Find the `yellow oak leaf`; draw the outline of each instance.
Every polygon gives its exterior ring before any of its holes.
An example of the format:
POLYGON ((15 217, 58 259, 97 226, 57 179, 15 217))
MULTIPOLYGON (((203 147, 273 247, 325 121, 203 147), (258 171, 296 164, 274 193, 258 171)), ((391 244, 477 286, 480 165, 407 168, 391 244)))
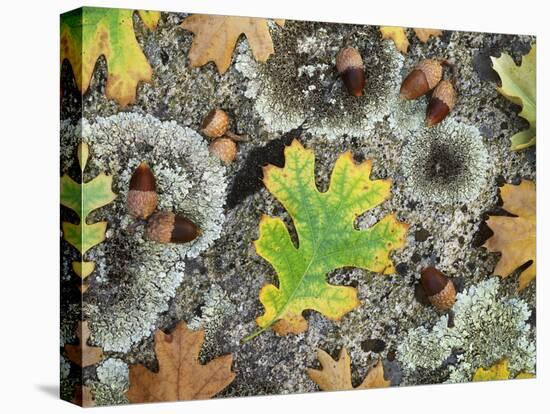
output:
POLYGON ((415 29, 413 29, 417 37, 422 43, 426 43, 429 40, 430 36, 437 37, 441 36, 443 32, 439 29, 413 28, 415 29))
POLYGON ((382 35, 382 39, 391 39, 394 43, 398 50, 405 54, 408 50, 409 45, 409 41, 406 35, 404 27, 390 26, 381 26, 380 31, 382 35))
POLYGON ((519 291, 523 289, 536 277, 536 195, 535 182, 524 180, 518 185, 505 184, 499 192, 503 201, 503 209, 517 217, 497 216, 490 216, 486 223, 495 234, 487 240, 484 246, 489 252, 501 252, 502 255, 493 273, 504 278, 508 277, 514 270, 528 262, 533 261, 519 276, 519 291))
MULTIPOLYGON (((268 25, 268 19, 260 18, 195 14, 188 17, 182 22, 181 27, 195 34, 189 56, 190 65, 194 67, 200 67, 211 61, 215 63, 220 74, 225 73, 230 65, 234 49, 241 34, 246 36, 255 59, 261 62, 266 62, 270 55, 274 53, 274 48, 268 25)), ((279 26, 283 26, 285 22, 282 18, 274 20, 279 26)))
POLYGON ((318 349, 317 354, 318 359, 322 366, 321 370, 308 368, 307 372, 310 378, 324 391, 330 391, 375 388, 390 387, 390 381, 384 379, 384 368, 382 362, 378 361, 374 368, 368 371, 367 375, 363 381, 359 386, 354 388, 351 381, 351 360, 345 347, 343 347, 336 362, 329 354, 322 350, 318 349))
MULTIPOLYGON (((136 89, 139 82, 151 82, 153 71, 136 38, 133 25, 133 10, 124 9, 84 7, 61 15, 60 32, 61 49, 60 56, 62 62, 67 59, 72 68, 76 83, 81 93, 85 93, 88 89, 97 60, 100 56, 104 56, 106 60, 108 73, 105 91, 108 98, 116 100, 122 107, 134 102, 136 95, 136 89)), ((160 12, 139 10, 138 13, 146 27, 150 30, 155 30, 160 17, 160 12)))
POLYGON ((204 365, 199 362, 198 358, 204 339, 204 331, 190 331, 185 322, 180 322, 171 334, 167 334, 158 329, 155 334, 155 351, 159 366, 159 371, 154 373, 142 365, 130 365, 129 380, 130 385, 127 395, 130 402, 135 403, 188 400, 211 398, 229 385, 235 379, 235 373, 231 370, 232 360, 231 354, 218 357, 204 365))
MULTIPOLYGON (((492 365, 487 369, 480 367, 475 372, 472 380, 475 382, 483 381, 504 380, 510 379, 510 373, 508 367, 508 359, 504 358, 492 365)), ((533 373, 525 372, 519 372, 515 377, 515 379, 526 379, 535 378, 535 375, 533 373)))

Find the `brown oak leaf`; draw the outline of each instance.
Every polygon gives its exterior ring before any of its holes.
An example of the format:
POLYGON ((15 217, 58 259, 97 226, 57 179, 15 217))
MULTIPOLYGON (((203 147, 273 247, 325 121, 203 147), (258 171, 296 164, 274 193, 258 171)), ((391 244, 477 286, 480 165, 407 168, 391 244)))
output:
POLYGON ((413 28, 415 29, 413 29, 417 37, 422 43, 426 43, 429 40, 430 36, 437 37, 441 36, 443 32, 439 29, 413 28))
POLYGON ((78 323, 76 335, 81 342, 77 345, 65 344, 65 351, 70 361, 80 366, 85 367, 95 364, 102 360, 103 356, 102 349, 98 347, 90 346, 86 343, 90 337, 90 332, 87 321, 83 321, 78 323))
POLYGON ((384 380, 384 370, 382 362, 378 361, 375 367, 368 371, 367 375, 363 381, 359 386, 354 388, 351 381, 351 361, 348 352, 344 346, 340 352, 337 362, 325 351, 318 349, 317 356, 322 366, 322 370, 312 369, 307 369, 307 373, 313 381, 317 383, 321 390, 328 391, 390 387, 390 381, 384 380))
POLYGON ((130 402, 135 403, 187 400, 211 398, 229 385, 235 379, 235 373, 231 371, 232 355, 228 354, 217 358, 204 365, 199 364, 198 357, 204 338, 204 331, 190 331, 185 322, 180 322, 171 334, 167 334, 160 330, 155 331, 155 351, 159 366, 158 374, 149 370, 142 365, 131 365, 129 375, 129 389, 127 395, 130 402))
POLYGON ((536 190, 534 181, 523 180, 519 185, 505 184, 499 192, 503 201, 502 208, 517 217, 497 216, 490 216, 486 223, 495 234, 483 245, 491 252, 501 252, 502 255, 493 273, 504 278, 508 277, 514 270, 532 260, 532 264, 522 271, 519 277, 519 290, 523 289, 536 277, 536 190))
MULTIPOLYGON (((181 25, 185 29, 195 34, 189 54, 190 65, 194 67, 200 67, 211 61, 215 63, 220 74, 224 74, 230 65, 234 49, 241 34, 246 36, 255 59, 261 62, 266 62, 270 55, 274 53, 274 48, 268 25, 268 19, 245 17, 196 14, 185 18, 181 25)), ((280 26, 284 26, 285 20, 276 18, 275 22, 280 26)))

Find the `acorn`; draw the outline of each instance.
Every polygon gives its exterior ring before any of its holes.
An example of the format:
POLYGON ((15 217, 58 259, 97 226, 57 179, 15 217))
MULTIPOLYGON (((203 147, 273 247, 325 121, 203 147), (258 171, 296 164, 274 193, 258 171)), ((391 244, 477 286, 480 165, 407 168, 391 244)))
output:
POLYGON ((442 80, 437 86, 434 91, 427 108, 426 122, 428 127, 430 127, 439 123, 448 115, 455 105, 457 96, 453 83, 447 80, 442 80))
POLYGON ((157 212, 149 218, 146 230, 146 237, 150 240, 156 241, 162 243, 184 243, 192 241, 201 234, 200 229, 190 220, 186 218, 170 212, 157 212))
POLYGON ((237 146, 235 142, 230 138, 222 137, 223 138, 218 138, 211 142, 208 147, 209 151, 220 159, 224 164, 229 164, 235 160, 237 152, 237 146))
POLYGON ((455 302, 456 298, 456 291, 453 282, 441 272, 434 267, 430 266, 421 271, 421 283, 423 288, 426 293, 431 304, 436 308, 440 310, 447 310, 451 308, 455 302))
POLYGON ((149 166, 143 161, 134 172, 130 180, 127 202, 128 209, 130 214, 135 217, 145 219, 151 215, 157 207, 158 201, 156 190, 156 180, 149 166))
POLYGON ((247 141, 247 137, 235 134, 228 130, 230 121, 228 114, 221 109, 215 108, 208 113, 201 125, 201 131, 208 137, 213 139, 225 136, 230 138, 235 141, 247 141))
POLYGON ((415 99, 425 94, 434 88, 441 80, 443 72, 442 61, 431 59, 426 59, 417 64, 410 74, 406 77, 401 86, 400 93, 401 98, 409 100, 415 99))
POLYGON ((365 74, 363 61, 358 50, 352 47, 345 47, 338 52, 336 59, 336 65, 338 73, 340 74, 347 89, 350 94, 357 97, 361 96, 365 85, 365 74))

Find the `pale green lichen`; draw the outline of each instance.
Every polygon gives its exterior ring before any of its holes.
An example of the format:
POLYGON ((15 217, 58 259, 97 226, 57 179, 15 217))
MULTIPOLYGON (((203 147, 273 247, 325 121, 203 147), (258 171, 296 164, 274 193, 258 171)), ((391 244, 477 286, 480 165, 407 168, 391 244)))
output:
POLYGON ((62 123, 62 148, 73 147, 73 151, 62 152, 62 167, 65 171, 74 161, 74 149, 80 140, 87 142, 91 151, 87 172, 92 175, 102 172, 113 175, 113 188, 119 197, 107 208, 92 214, 95 221, 104 220, 108 222, 106 241, 89 252, 88 259, 95 262, 96 266, 83 308, 84 318, 90 322, 91 342, 107 351, 126 352, 135 344, 152 333, 159 314, 167 310, 169 301, 184 278, 185 257, 195 257, 210 246, 219 237, 225 217, 223 210, 227 185, 224 166, 209 153, 206 141, 196 132, 172 122, 163 122, 151 116, 132 113, 122 113, 106 118, 98 118, 91 122, 84 120, 78 126, 62 123), (127 214, 126 197, 131 175, 141 161, 147 161, 156 176, 160 210, 176 212, 193 220, 201 228, 202 234, 191 243, 166 245, 145 240, 143 224, 135 226, 135 221, 127 214))
POLYGON ((471 287, 467 292, 458 294, 456 303, 452 309, 454 313, 453 323, 449 326, 448 315, 442 316, 430 330, 422 326, 409 331, 398 347, 398 359, 410 377, 414 377, 414 370, 421 368, 432 370, 439 368, 452 353, 456 351, 457 362, 449 367, 450 375, 448 382, 461 382, 470 381, 475 370, 479 367, 488 367, 501 358, 508 357, 510 370, 513 374, 522 371, 533 371, 535 366, 536 349, 530 335, 530 327, 526 322, 531 313, 526 303, 520 299, 512 297, 502 297, 499 291, 499 279, 491 278, 471 287))
POLYGON ((60 357, 60 377, 62 380, 68 378, 70 371, 71 366, 69 361, 62 355, 60 357))
POLYGON ((238 47, 235 68, 248 79, 246 97, 254 99, 255 110, 263 120, 267 130, 273 132, 285 132, 305 124, 310 132, 333 138, 344 134, 364 137, 374 130, 376 124, 391 112, 398 99, 403 57, 390 42, 380 42, 378 32, 374 27, 358 29, 350 25, 337 25, 319 28, 314 24, 306 22, 290 22, 281 30, 274 32, 275 47, 287 49, 287 53, 277 53, 270 58, 268 65, 258 64, 245 44, 238 47), (347 43, 356 47, 362 55, 365 67, 366 81, 363 95, 359 97, 350 96, 335 69, 335 59, 339 50, 347 43))
POLYGON ((472 201, 477 197, 487 182, 487 172, 489 165, 488 153, 479 132, 475 127, 469 126, 452 119, 448 119, 434 127, 420 129, 410 136, 401 156, 401 167, 406 180, 407 191, 413 199, 447 205, 472 201))
POLYGON ((91 389, 94 398, 95 404, 99 406, 108 405, 126 404, 128 401, 126 395, 129 385, 128 379, 129 371, 128 365, 119 359, 111 358, 102 362, 97 368, 97 376, 99 381, 88 381, 87 384, 91 389))

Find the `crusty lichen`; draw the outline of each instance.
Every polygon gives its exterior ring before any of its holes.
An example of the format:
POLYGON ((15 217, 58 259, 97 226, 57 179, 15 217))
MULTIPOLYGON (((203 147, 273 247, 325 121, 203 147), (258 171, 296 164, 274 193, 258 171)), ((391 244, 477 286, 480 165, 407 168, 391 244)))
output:
POLYGON ((129 385, 129 369, 126 363, 119 359, 115 358, 109 358, 101 363, 97 368, 97 375, 98 381, 88 381, 87 384, 91 389, 94 398, 95 404, 99 406, 106 405, 115 405, 129 403, 126 395, 129 385))
POLYGON ((407 181, 407 189, 410 195, 414 199, 447 205, 468 202, 474 200, 478 195, 487 181, 487 170, 489 165, 488 154, 478 130, 474 127, 463 124, 451 119, 447 119, 436 127, 418 129, 415 133, 411 135, 401 157, 402 163, 402 169, 407 181))
MULTIPOLYGON (((195 131, 181 127, 174 122, 163 122, 149 115, 144 116, 134 113, 122 113, 106 118, 98 118, 91 122, 84 119, 80 125, 72 126, 66 123, 62 125, 62 148, 75 148, 80 138, 90 145, 91 156, 88 162, 87 174, 94 176, 101 172, 114 175, 113 188, 118 197, 108 208, 92 213, 94 221, 107 220, 106 242, 88 252, 88 259, 97 263, 83 308, 84 317, 90 322, 92 342, 107 351, 127 352, 133 344, 153 333, 158 315, 168 309, 168 302, 174 295, 184 276, 184 258, 195 257, 210 246, 219 237, 224 220, 223 205, 225 201, 226 185, 225 169, 218 160, 209 154, 206 141, 195 131), (191 243, 165 245, 144 239, 143 226, 128 215, 125 203, 131 175, 141 161, 147 161, 155 174, 159 196, 158 210, 172 211, 190 218, 200 227, 202 234, 191 243)), ((62 167, 66 170, 74 161, 74 155, 66 151, 62 155, 62 167)))
POLYGON ((286 132, 305 123, 311 132, 333 138, 345 134, 364 137, 374 129, 376 123, 388 115, 397 102, 403 58, 391 42, 380 42, 378 33, 374 27, 358 27, 350 25, 332 25, 319 28, 316 24, 305 22, 288 22, 283 29, 273 31, 275 48, 284 47, 288 52, 274 54, 266 65, 257 63, 253 58, 249 49, 243 45, 239 47, 235 65, 236 69, 249 79, 245 96, 254 99, 256 111, 264 121, 266 130, 286 132), (354 45, 362 55, 365 67, 366 81, 363 95, 359 97, 350 96, 335 68, 335 58, 339 50, 347 44, 354 45))
POLYGON ((441 316, 431 330, 421 326, 409 331, 398 347, 398 357, 410 379, 414 382, 414 370, 418 368, 433 370, 441 366, 445 359, 455 352, 457 360, 456 364, 449 367, 450 375, 448 382, 461 382, 470 381, 475 370, 479 367, 487 367, 503 357, 508 358, 512 375, 521 371, 533 371, 535 364, 535 345, 530 336, 530 327, 526 322, 531 313, 527 305, 523 300, 513 297, 502 297, 499 291, 500 284, 498 278, 490 278, 470 288, 467 292, 458 294, 456 302, 452 309, 454 316, 451 324, 448 315, 441 316))

